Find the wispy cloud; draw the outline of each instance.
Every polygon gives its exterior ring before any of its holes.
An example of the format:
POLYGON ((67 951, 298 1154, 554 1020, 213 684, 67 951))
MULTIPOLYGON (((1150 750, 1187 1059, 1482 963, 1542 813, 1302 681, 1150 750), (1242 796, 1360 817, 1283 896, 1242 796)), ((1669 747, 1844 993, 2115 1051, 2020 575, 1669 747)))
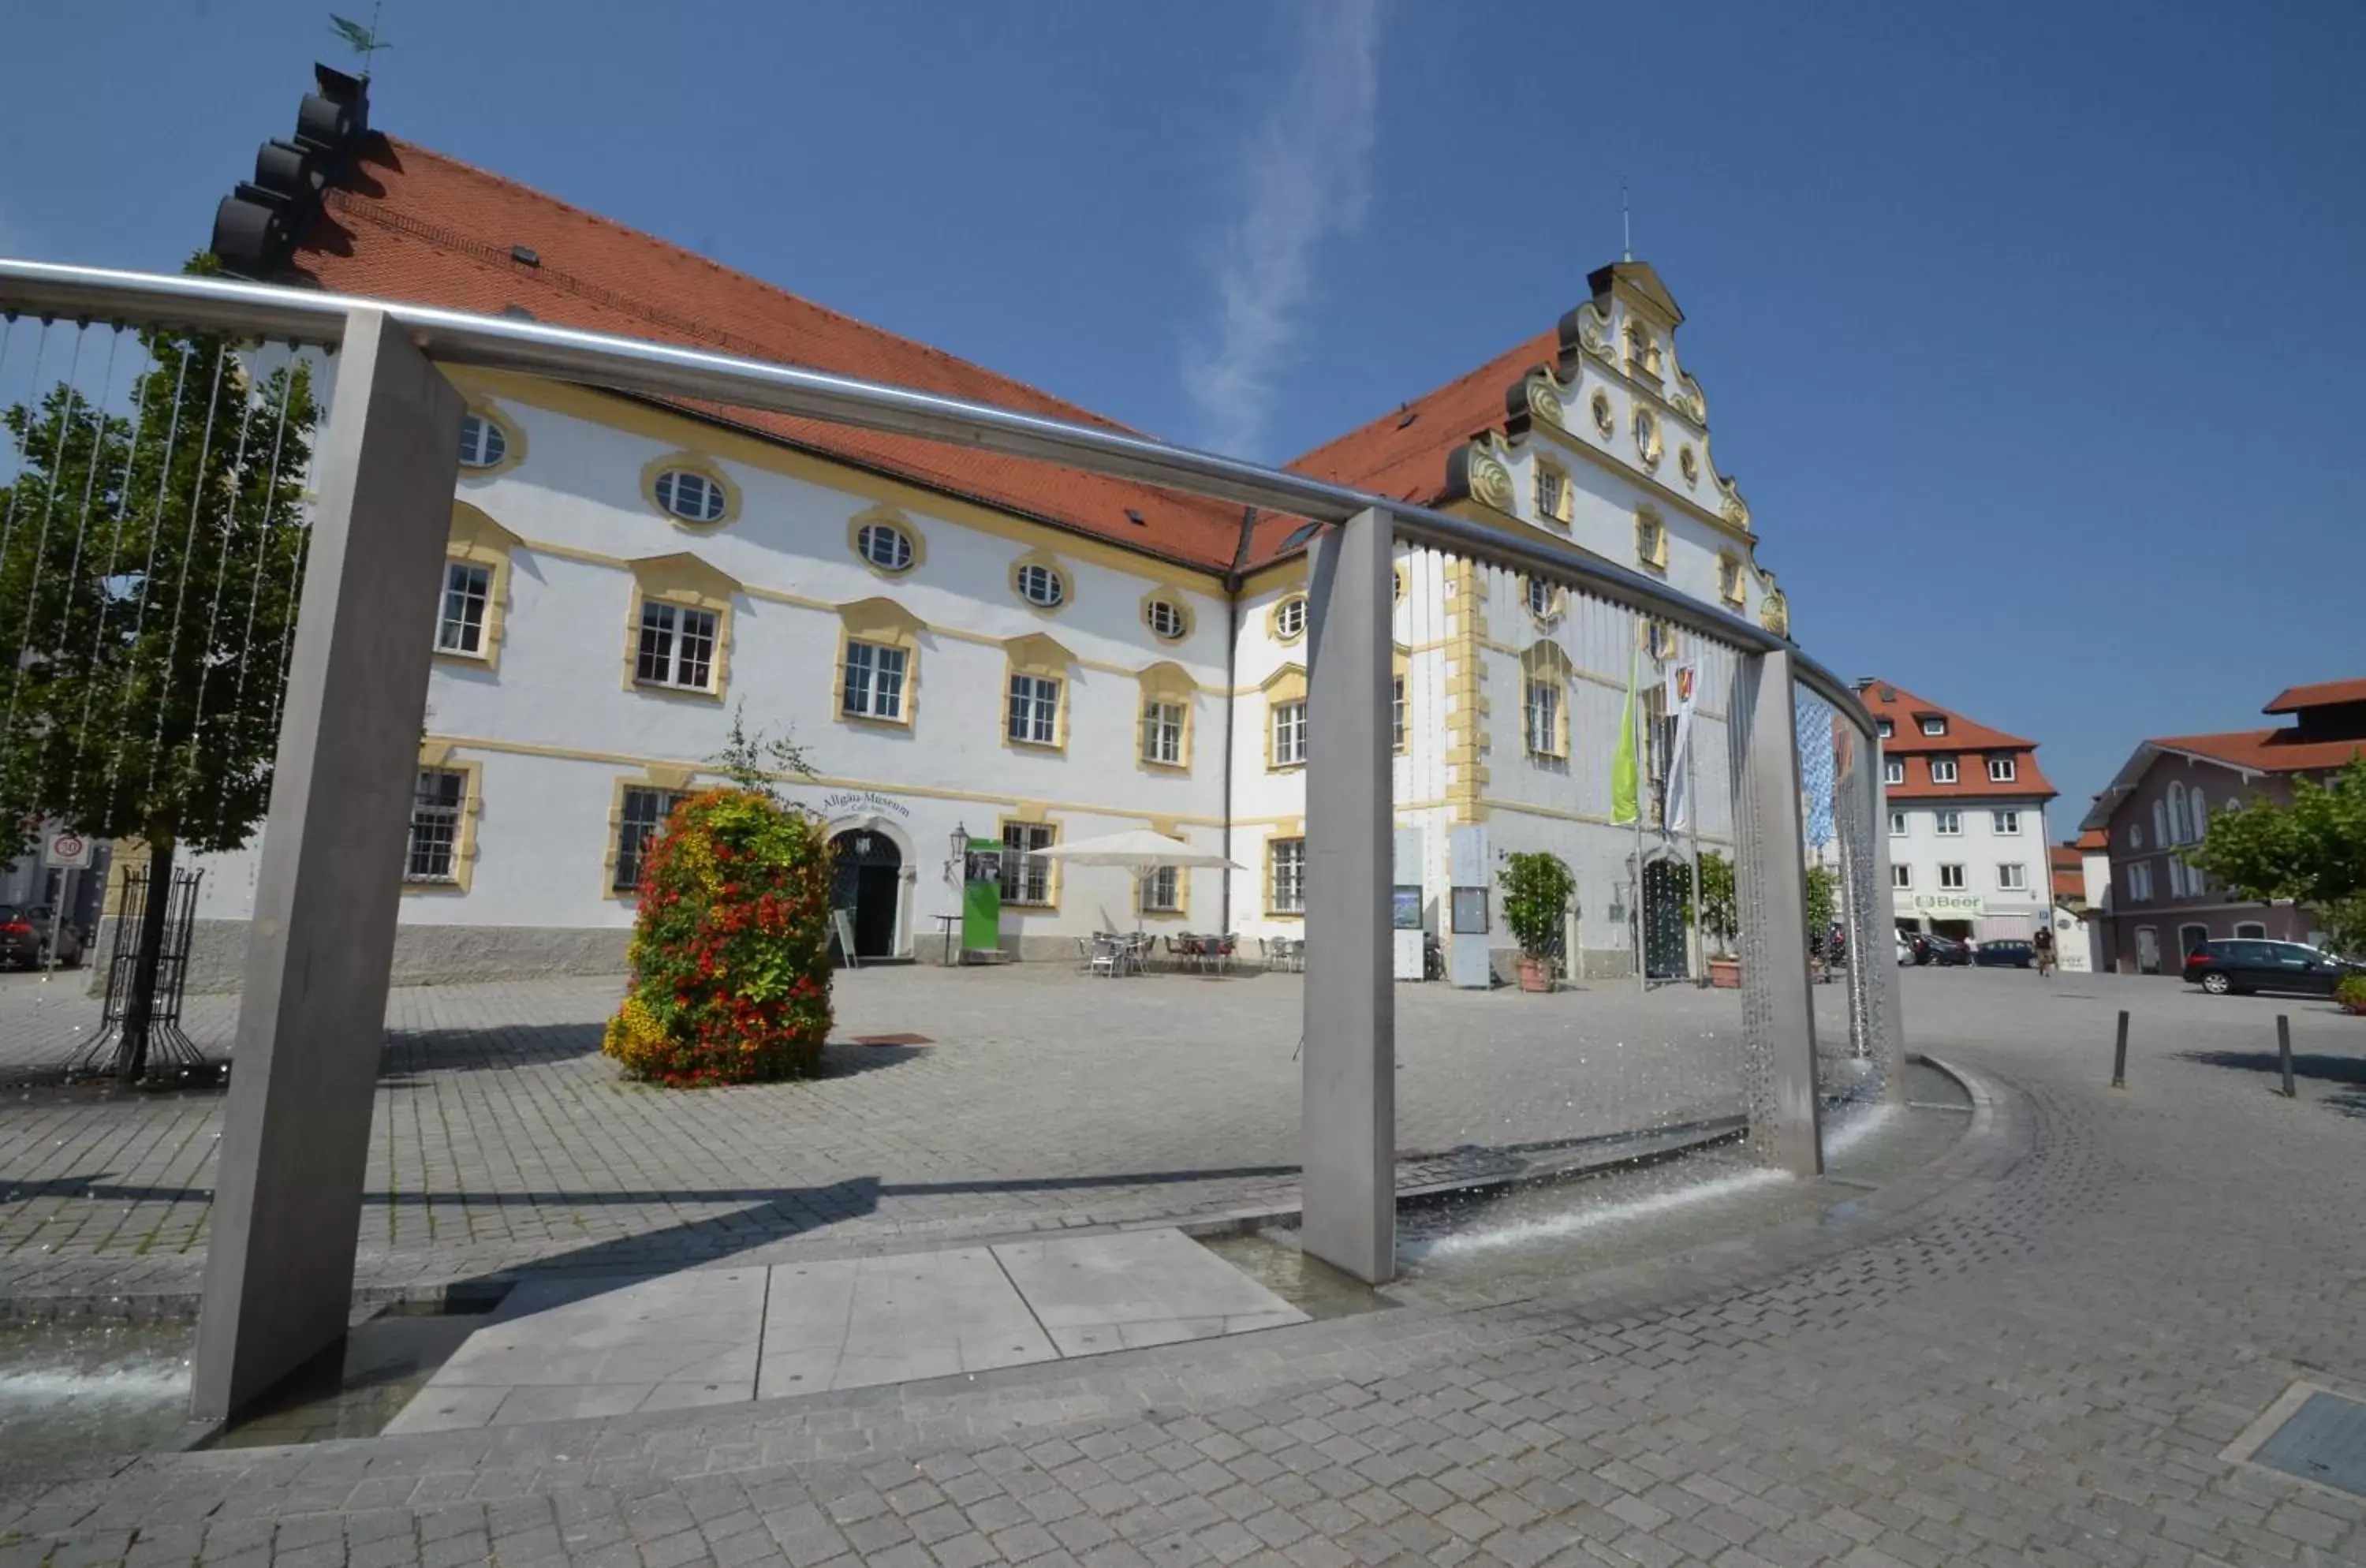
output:
POLYGON ((1186 345, 1183 367, 1184 387, 1200 412, 1202 442, 1218 451, 1258 457, 1281 373, 1291 361, 1302 312, 1313 289, 1315 254, 1325 238, 1356 231, 1367 208, 1376 118, 1378 0, 1308 0, 1292 76, 1273 108, 1244 149, 1239 177, 1241 205, 1220 238, 1213 264, 1219 317, 1208 340, 1186 345))

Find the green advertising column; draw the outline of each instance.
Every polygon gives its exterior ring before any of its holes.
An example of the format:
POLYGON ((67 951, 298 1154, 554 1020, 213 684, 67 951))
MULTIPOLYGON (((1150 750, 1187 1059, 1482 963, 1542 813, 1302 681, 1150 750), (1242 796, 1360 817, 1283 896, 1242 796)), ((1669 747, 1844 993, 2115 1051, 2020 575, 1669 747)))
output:
POLYGON ((970 838, 965 857, 963 931, 963 951, 999 951, 1000 882, 1003 847, 999 840, 970 838))

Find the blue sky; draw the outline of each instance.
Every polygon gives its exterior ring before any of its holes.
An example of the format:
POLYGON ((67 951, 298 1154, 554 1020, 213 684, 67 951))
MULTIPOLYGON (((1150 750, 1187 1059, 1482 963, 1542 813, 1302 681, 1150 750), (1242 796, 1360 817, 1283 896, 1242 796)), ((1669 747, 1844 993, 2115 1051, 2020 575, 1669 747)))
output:
MULTIPOLYGON (((1551 324, 1617 249, 1619 180, 1632 184, 1636 243, 1688 312, 1680 348, 1709 394, 1719 468, 1740 476, 1803 644, 1844 673, 1874 673, 2043 743, 2058 839, 2141 735, 2243 727, 2283 683, 2366 674, 2366 490, 2357 475, 2366 360, 2365 8, 2342 4, 1887 4, 1469 6, 1373 1, 745 6, 391 0, 374 95, 377 123, 1168 436, 1279 458, 1308 448, 1551 324)), ((18 9, 0 81, 0 253, 166 268, 206 240, 212 210, 265 136, 286 134, 313 58, 340 59, 321 5, 257 0, 90 0, 18 9)))

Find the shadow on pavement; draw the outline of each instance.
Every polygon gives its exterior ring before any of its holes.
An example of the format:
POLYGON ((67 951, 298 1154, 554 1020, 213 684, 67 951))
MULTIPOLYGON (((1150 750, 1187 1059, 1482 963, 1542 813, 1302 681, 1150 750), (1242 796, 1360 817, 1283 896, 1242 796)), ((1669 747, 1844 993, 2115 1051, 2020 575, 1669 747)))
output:
MULTIPOLYGON (((457 1029, 389 1030, 386 1037, 379 1082, 387 1088, 415 1088, 429 1076, 488 1070, 510 1071, 600 1055, 605 1023, 578 1021, 457 1029)), ((907 1045, 862 1045, 837 1039, 825 1045, 818 1078, 845 1077, 897 1065, 926 1055, 926 1048, 907 1045)), ((618 1082, 626 1082, 619 1069, 618 1082)))
MULTIPOLYGON (((2351 1086, 2366 1090, 2366 1055, 2348 1056, 2297 1052, 2293 1058, 2294 1077, 2351 1086)), ((2235 1070, 2255 1072, 2270 1077, 2281 1074, 2280 1057, 2274 1051, 2221 1051, 2181 1052, 2181 1059, 2235 1070)), ((2347 1096, 2338 1098, 2366 1100, 2366 1096, 2347 1096)), ((2360 1111, 2366 1113, 2366 1103, 2360 1103, 2360 1111)))

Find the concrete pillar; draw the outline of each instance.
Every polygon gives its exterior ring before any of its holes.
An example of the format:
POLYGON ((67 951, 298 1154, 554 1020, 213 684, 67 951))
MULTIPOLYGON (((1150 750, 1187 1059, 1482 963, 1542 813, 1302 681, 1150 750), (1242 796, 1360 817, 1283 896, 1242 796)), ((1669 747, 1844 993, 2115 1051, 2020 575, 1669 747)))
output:
POLYGON ((1302 1247, 1306 1252, 1367 1282, 1382 1283, 1393 1276, 1395 1135, 1393 1009, 1391 975, 1391 522, 1374 510, 1323 533, 1313 548, 1311 575, 1308 764, 1306 773, 1307 892, 1302 1068, 1302 1247))
POLYGON ((337 364, 332 418, 316 451, 320 480, 262 854, 213 1209, 194 1375, 193 1414, 208 1419, 233 1416, 298 1367, 343 1342, 350 1312, 361 1195, 443 559, 448 536, 463 400, 445 377, 376 310, 352 315, 337 364))
POLYGON ((1787 652, 1777 651, 1739 659, 1732 705, 1732 759, 1737 834, 1736 866, 1752 1143, 1763 1160, 1796 1174, 1813 1177, 1822 1172, 1810 968, 1806 914, 1802 798, 1791 661, 1787 652))

